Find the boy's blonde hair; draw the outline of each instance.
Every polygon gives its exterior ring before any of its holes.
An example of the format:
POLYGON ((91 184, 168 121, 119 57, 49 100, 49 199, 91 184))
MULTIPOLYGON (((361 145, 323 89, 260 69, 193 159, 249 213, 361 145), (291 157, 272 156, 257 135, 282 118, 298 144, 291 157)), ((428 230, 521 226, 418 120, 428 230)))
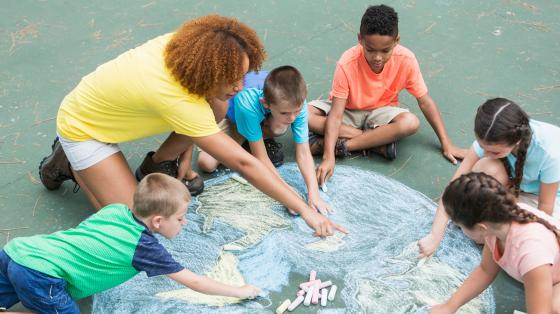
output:
POLYGON ((144 218, 153 215, 160 215, 167 218, 177 212, 178 209, 187 206, 191 199, 190 193, 184 184, 175 178, 165 174, 159 173, 152 173, 143 178, 137 187, 133 197, 134 204, 132 209, 133 213, 140 217, 144 218))

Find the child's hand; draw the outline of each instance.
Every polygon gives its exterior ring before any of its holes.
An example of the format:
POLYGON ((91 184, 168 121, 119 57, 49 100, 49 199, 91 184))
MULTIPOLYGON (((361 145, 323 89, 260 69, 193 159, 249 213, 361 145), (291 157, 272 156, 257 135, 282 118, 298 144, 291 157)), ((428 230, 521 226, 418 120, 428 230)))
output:
POLYGON ((444 157, 454 164, 457 164, 457 160, 463 160, 468 150, 460 148, 452 144, 448 144, 450 145, 443 146, 442 149, 442 153, 444 157))
POLYGON ((313 210, 306 210, 300 215, 310 227, 315 231, 313 235, 320 237, 324 237, 332 235, 335 230, 337 230, 346 234, 349 232, 343 227, 333 222, 324 216, 320 214, 313 210))
POLYGON ((308 203, 311 208, 316 210, 321 213, 321 214, 326 215, 333 212, 333 211, 329 204, 324 201, 321 197, 313 198, 309 197, 309 201, 308 203))
POLYGON ((237 297, 241 299, 253 299, 258 296, 261 292, 261 291, 262 290, 257 287, 252 285, 246 284, 245 286, 239 287, 237 291, 238 293, 237 297))
POLYGON ((448 304, 437 304, 439 305, 432 306, 429 311, 429 314, 444 314, 452 313, 456 312, 447 305, 448 304))
POLYGON ((326 183, 327 180, 333 175, 335 166, 335 160, 333 159, 328 158, 323 160, 316 170, 316 174, 319 186, 321 186, 326 183))
POLYGON ((429 257, 434 254, 438 247, 441 241, 441 239, 436 238, 431 232, 424 237, 420 240, 418 241, 419 253, 419 258, 424 258, 429 257))

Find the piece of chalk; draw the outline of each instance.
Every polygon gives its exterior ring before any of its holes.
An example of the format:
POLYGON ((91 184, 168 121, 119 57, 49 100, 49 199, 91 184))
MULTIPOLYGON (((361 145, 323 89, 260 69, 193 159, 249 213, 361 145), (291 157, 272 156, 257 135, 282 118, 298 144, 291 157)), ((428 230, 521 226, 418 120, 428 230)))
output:
POLYGON ((327 289, 323 288, 322 290, 321 288, 321 306, 323 306, 323 307, 327 305, 327 289))
POLYGON ((304 290, 300 290, 295 294, 298 296, 304 296, 305 295, 305 291, 304 290))
POLYGON ((313 294, 311 303, 314 304, 318 304, 319 302, 320 289, 319 288, 320 284, 318 283, 314 285, 313 290, 313 294))
POLYGON ((289 305, 290 306, 286 309, 291 312, 292 311, 300 305, 304 300, 304 296, 299 296, 289 305))
POLYGON ((318 280, 313 281, 313 284, 302 287, 301 289, 305 291, 306 293, 309 289, 309 288, 318 284, 320 285, 321 284, 321 280, 320 280, 316 279, 318 280))
POLYGON ((288 299, 287 299, 276 309, 275 313, 277 314, 281 314, 285 312, 291 304, 291 301, 288 299))
POLYGON ((427 260, 427 258, 421 258, 417 263, 417 267, 419 268, 423 266, 427 260))
POLYGON ((321 185, 321 190, 325 193, 329 192, 328 191, 328 189, 326 183, 323 183, 323 185, 321 185))
POLYGON ((319 287, 319 289, 326 288, 332 285, 332 283, 329 279, 329 281, 322 282, 319 287))
POLYGON ((318 282, 320 282, 320 280, 316 280, 318 279, 315 280, 306 282, 300 284, 299 286, 300 288, 305 290, 304 287, 309 287, 314 285, 318 282))
POLYGON ((328 294, 328 299, 329 301, 333 301, 335 297, 337 291, 337 287, 336 285, 332 285, 328 294))
POLYGON ((311 303, 312 298, 314 289, 315 286, 310 286, 308 290, 305 297, 303 304, 306 306, 309 306, 311 303))
POLYGON ((311 270, 309 276, 309 280, 310 282, 316 280, 316 276, 317 274, 315 270, 311 270))
POLYGON ((246 185, 250 184, 249 183, 247 180, 242 177, 238 175, 232 175, 232 177, 231 178, 240 183, 246 185))

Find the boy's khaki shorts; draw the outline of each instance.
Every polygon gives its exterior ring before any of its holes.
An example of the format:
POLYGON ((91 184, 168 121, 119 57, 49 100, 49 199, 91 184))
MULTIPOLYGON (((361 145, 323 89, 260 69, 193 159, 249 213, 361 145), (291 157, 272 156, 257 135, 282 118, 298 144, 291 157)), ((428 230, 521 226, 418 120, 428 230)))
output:
MULTIPOLYGON (((358 129, 371 129, 388 124, 399 114, 405 112, 409 112, 409 110, 396 106, 387 106, 371 110, 351 110, 345 109, 343 116, 342 123, 358 129)), ((310 105, 323 111, 328 114, 331 108, 331 102, 327 100, 315 100, 308 103, 310 105)))
MULTIPOLYGON (((239 133, 235 124, 230 120, 226 118, 225 118, 219 122, 218 125, 219 129, 238 143, 241 144, 245 141, 245 138, 239 133)), ((195 149, 199 152, 202 151, 199 147, 195 145, 195 149)))

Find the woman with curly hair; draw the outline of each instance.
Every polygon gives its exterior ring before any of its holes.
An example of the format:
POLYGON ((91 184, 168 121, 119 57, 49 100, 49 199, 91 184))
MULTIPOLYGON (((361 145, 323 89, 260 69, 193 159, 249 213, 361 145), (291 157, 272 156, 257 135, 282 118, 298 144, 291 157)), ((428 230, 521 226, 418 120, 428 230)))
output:
POLYGON ((338 226, 325 217, 312 210, 291 189, 283 188, 280 180, 269 172, 267 168, 219 130, 216 122, 223 118, 227 109, 227 101, 243 88, 243 76, 250 70, 259 70, 266 56, 263 46, 254 30, 235 19, 213 15, 188 21, 175 32, 157 37, 138 47, 130 50, 102 65, 81 80, 77 87, 63 99, 57 117, 57 135, 50 155, 44 158, 39 167, 41 181, 49 191, 58 189, 65 180, 71 179, 78 183, 96 210, 115 202, 132 206, 132 197, 138 180, 150 173, 162 172, 182 180, 193 194, 202 191, 202 179, 189 168, 193 142, 227 166, 239 172, 261 191, 301 214, 302 218, 321 236, 331 234, 338 226), (149 152, 134 176, 117 144, 164 133, 172 132, 156 152, 149 152))

